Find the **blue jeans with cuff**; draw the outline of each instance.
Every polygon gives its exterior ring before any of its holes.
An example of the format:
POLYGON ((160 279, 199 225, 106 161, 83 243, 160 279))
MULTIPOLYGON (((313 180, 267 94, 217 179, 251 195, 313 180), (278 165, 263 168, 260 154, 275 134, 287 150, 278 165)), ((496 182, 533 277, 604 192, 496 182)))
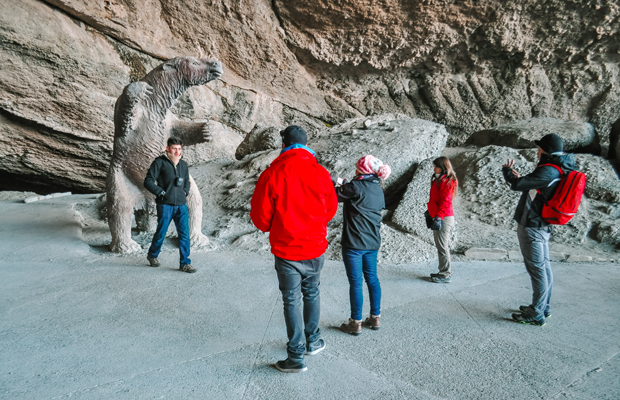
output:
POLYGON ((320 275, 324 262, 324 255, 310 260, 291 261, 275 256, 275 267, 277 274, 284 307, 284 314, 287 331, 288 341, 287 346, 288 358, 298 361, 303 360, 307 344, 312 343, 320 339, 321 333, 319 328, 320 308, 320 275), (303 309, 302 306, 302 295, 303 297, 303 309))
POLYGON ((189 226, 189 218, 187 205, 185 204, 178 206, 163 204, 157 204, 157 214, 158 222, 156 231, 153 237, 152 243, 148 251, 148 257, 157 258, 161 250, 170 222, 174 220, 178 235, 179 241, 180 261, 180 265, 191 264, 191 261, 189 257, 190 251, 189 226))
POLYGON ((363 292, 363 279, 365 279, 368 287, 370 302, 370 313, 376 316, 380 315, 381 291, 380 283, 377 274, 377 260, 378 250, 356 250, 343 247, 342 254, 350 286, 350 292, 351 318, 357 320, 362 320, 363 292))

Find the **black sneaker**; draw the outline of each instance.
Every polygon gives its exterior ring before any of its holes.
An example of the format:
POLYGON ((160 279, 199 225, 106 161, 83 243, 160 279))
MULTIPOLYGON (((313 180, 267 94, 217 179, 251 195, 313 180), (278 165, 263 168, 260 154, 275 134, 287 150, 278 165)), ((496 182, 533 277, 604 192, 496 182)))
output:
POLYGON ((149 262, 151 267, 159 267, 160 265, 160 263, 157 258, 148 257, 147 255, 147 259, 149 262))
POLYGON ((324 340, 323 339, 319 339, 314 342, 310 343, 307 344, 307 350, 306 355, 315 355, 317 354, 326 348, 326 344, 324 340))
MULTIPOLYGON (((530 308, 529 306, 525 305, 521 305, 519 308, 520 311, 522 312, 526 312, 527 309, 530 308)), ((544 313, 544 317, 547 318, 551 317, 551 315, 550 311, 545 311, 544 313)))
POLYGON ((439 283, 449 283, 451 282, 451 278, 449 277, 442 277, 436 276, 438 277, 431 277, 432 282, 439 283))
POLYGON ((307 370, 307 367, 303 359, 300 361, 294 361, 289 358, 285 360, 279 361, 275 364, 275 368, 282 372, 291 373, 300 373, 307 370))
POLYGON ((184 272, 191 273, 195 273, 196 271, 196 269, 190 264, 182 264, 179 269, 180 270, 184 272))
POLYGON ((516 322, 523 323, 521 324, 526 324, 538 326, 544 326, 545 324, 545 320, 544 318, 540 319, 537 319, 530 317, 523 313, 513 313, 512 315, 512 319, 516 322))

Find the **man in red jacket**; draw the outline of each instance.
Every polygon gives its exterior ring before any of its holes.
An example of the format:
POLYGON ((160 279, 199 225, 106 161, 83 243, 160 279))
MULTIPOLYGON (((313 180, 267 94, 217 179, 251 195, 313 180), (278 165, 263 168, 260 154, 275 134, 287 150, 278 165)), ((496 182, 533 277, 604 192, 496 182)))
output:
POLYGON ((307 147, 307 135, 303 129, 293 125, 282 131, 283 151, 260 176, 251 201, 251 218, 255 226, 263 232, 270 232, 269 238, 282 295, 288 339, 287 349, 288 359, 276 362, 275 368, 283 372, 302 372, 307 370, 303 354, 315 355, 326 347, 324 340, 320 338, 319 320, 320 312, 320 297, 319 292, 320 274, 324 261, 324 253, 328 245, 326 238, 326 226, 336 213, 338 205, 336 194, 330 175, 316 160, 314 151, 307 147), (303 310, 300 302, 303 293, 303 310))

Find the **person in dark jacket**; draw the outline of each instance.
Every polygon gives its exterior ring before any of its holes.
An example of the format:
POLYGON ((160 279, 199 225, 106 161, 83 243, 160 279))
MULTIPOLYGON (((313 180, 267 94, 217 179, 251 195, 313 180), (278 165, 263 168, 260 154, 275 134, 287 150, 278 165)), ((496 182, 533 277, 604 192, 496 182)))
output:
POLYGON ((526 268, 530 276, 533 290, 533 296, 531 305, 519 306, 520 312, 512 314, 513 320, 522 323, 542 326, 550 315, 550 301, 553 284, 553 275, 549 255, 549 241, 551 234, 551 226, 541 218, 542 208, 547 199, 551 199, 557 189, 560 178, 560 173, 555 167, 545 164, 552 164, 561 168, 565 173, 575 169, 574 155, 563 153, 563 140, 556 134, 549 134, 535 142, 538 148, 539 163, 533 172, 523 177, 513 169, 514 160, 509 160, 502 167, 504 178, 513 190, 522 192, 514 217, 518 224, 517 230, 520 247, 526 268))
POLYGON ((381 182, 389 177, 391 169, 380 160, 370 154, 359 159, 356 165, 356 175, 352 181, 344 183, 335 189, 339 201, 344 203, 343 213, 344 217, 342 239, 342 254, 350 286, 349 292, 351 312, 348 322, 341 325, 340 329, 344 332, 358 336, 362 329, 363 282, 362 274, 368 286, 370 301, 370 315, 363 324, 374 330, 380 329, 380 317, 381 289, 379 280, 377 276, 377 257, 381 242, 380 232, 381 224, 381 211, 386 206, 381 182))
POLYGON ((453 208, 453 198, 457 191, 458 183, 456 175, 448 158, 443 156, 437 158, 433 161, 434 171, 431 181, 430 198, 427 204, 427 210, 432 218, 441 220, 441 229, 433 231, 434 240, 438 253, 439 267, 438 265, 439 272, 430 274, 431 280, 436 283, 449 283, 451 279, 450 236, 451 230, 455 223, 453 208))
POLYGON ((338 205, 330 174, 317 162, 314 151, 307 146, 307 134, 300 126, 291 125, 281 132, 282 152, 260 176, 252 196, 250 217, 255 226, 263 232, 269 232, 271 251, 275 257, 275 267, 282 297, 288 340, 287 347, 288 359, 275 362, 275 368, 282 372, 297 373, 308 370, 303 355, 316 355, 327 347, 319 329, 320 310, 320 273, 324 264, 324 254, 328 244, 326 238, 327 224, 336 213, 338 205))
POLYGON ((180 270, 189 273, 193 273, 197 270, 191 265, 190 250, 188 207, 186 203, 186 198, 190 188, 188 166, 182 159, 182 140, 175 137, 168 139, 165 153, 154 160, 149 169, 144 181, 144 187, 156 196, 157 212, 157 228, 147 255, 147 259, 152 267, 158 267, 161 263, 157 260, 170 223, 174 219, 180 244, 179 248, 180 254, 180 270))

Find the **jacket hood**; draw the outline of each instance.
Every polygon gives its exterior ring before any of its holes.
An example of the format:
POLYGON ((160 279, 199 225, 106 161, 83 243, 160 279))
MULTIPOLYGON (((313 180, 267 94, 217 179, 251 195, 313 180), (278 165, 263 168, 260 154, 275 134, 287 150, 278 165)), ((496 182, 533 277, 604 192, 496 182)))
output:
POLYGON ((568 171, 576 170, 576 163, 575 159, 574 154, 570 153, 559 153, 549 154, 543 153, 539 162, 538 165, 547 164, 552 164, 556 165, 565 170, 570 170, 568 171))

